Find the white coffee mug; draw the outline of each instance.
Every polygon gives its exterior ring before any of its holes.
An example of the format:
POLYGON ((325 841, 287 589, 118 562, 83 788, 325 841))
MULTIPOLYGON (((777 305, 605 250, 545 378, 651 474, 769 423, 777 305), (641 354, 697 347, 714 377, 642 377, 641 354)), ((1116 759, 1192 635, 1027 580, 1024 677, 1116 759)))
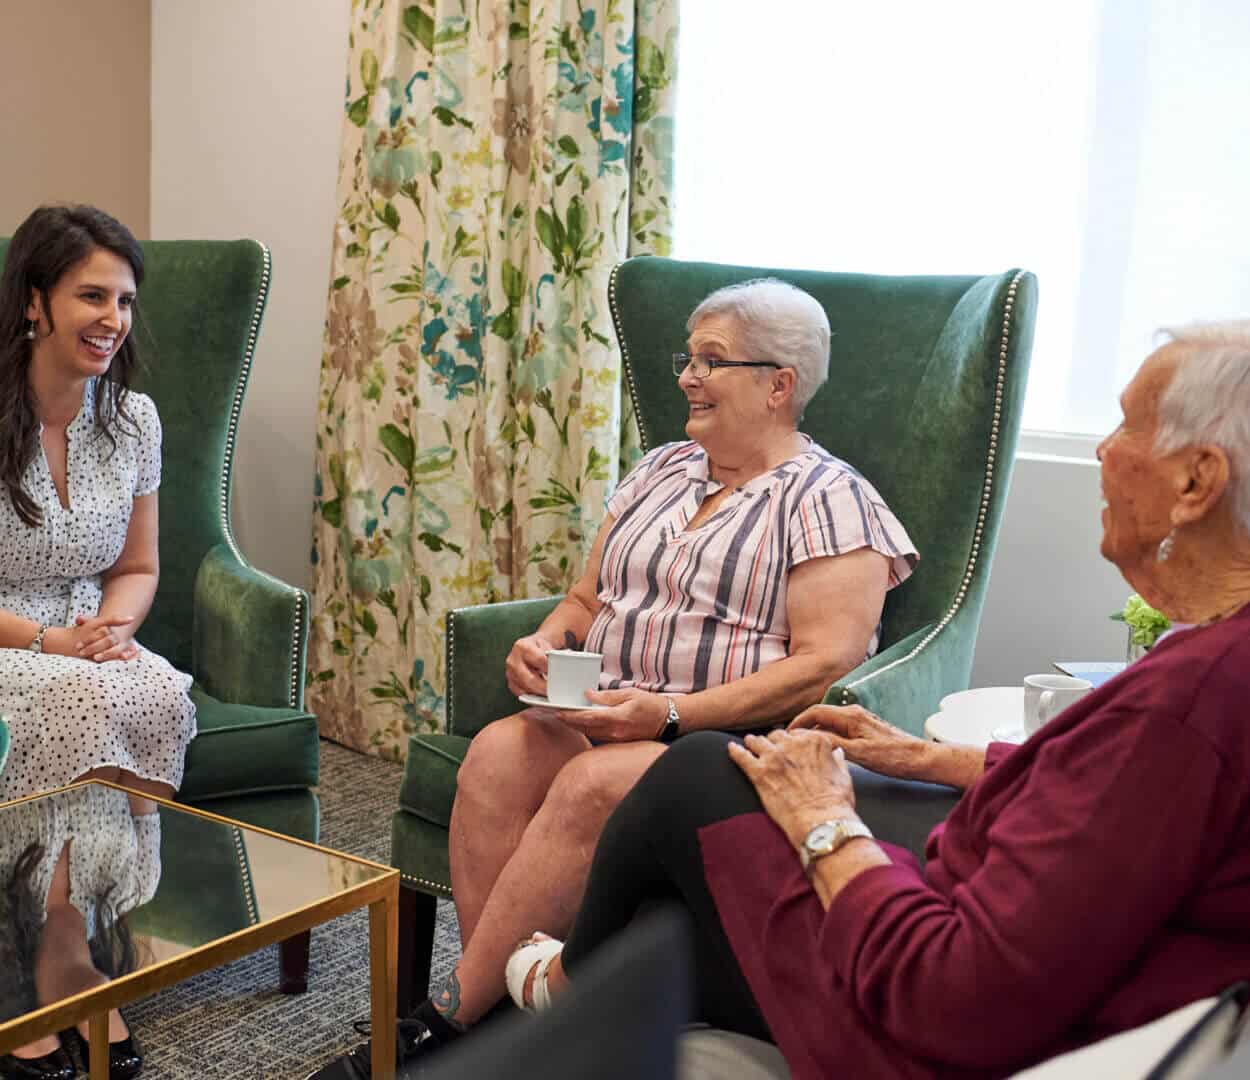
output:
POLYGON ((586 706, 591 704, 585 696, 585 691, 598 689, 603 657, 598 653, 561 649, 547 652, 547 697, 552 704, 570 707, 586 706))
POLYGON ((1023 723, 1025 733, 1030 736, 1061 711, 1094 688, 1089 681, 1064 675, 1037 674, 1024 677, 1024 700, 1023 723))

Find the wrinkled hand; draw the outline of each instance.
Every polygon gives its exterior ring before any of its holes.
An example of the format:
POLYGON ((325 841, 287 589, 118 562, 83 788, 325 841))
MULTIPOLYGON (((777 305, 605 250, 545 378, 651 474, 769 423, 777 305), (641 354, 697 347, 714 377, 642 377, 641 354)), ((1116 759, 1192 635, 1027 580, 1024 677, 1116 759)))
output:
POLYGON ((631 688, 588 692, 587 697, 592 703, 611 707, 606 709, 552 711, 562 722, 597 742, 625 742, 654 740, 661 729, 668 714, 668 705, 665 696, 631 688))
POLYGON ((139 649, 132 639, 134 618, 130 616, 88 616, 78 615, 73 627, 49 628, 44 639, 44 651, 81 658, 99 663, 115 660, 130 660, 138 655, 139 649))
POLYGON ((785 731, 774 730, 768 736, 746 735, 743 744, 729 743, 729 754, 754 787, 768 815, 798 849, 813 825, 831 819, 854 814, 854 790, 842 751, 831 748, 827 739, 819 733, 806 730, 785 731))
POLYGON ((514 643, 505 663, 505 676, 510 691, 515 695, 527 694, 545 696, 547 692, 547 653, 559 646, 536 633, 519 639, 514 643))
POLYGON ((824 735, 831 746, 842 748, 848 760, 879 774, 904 779, 916 779, 922 756, 930 746, 928 742, 899 729, 858 705, 839 707, 824 705, 816 705, 805 710, 790 723, 789 730, 816 729, 824 735))

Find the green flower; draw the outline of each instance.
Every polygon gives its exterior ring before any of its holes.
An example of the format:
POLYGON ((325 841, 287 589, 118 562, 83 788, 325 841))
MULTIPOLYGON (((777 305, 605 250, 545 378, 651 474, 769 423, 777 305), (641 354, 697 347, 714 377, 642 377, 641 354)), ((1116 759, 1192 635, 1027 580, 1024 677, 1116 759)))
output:
POLYGON ((1123 611, 1111 615, 1111 619, 1126 623, 1130 628, 1132 644, 1149 649, 1170 626, 1170 622, 1167 616, 1150 606, 1138 594, 1133 594, 1127 600, 1123 611))

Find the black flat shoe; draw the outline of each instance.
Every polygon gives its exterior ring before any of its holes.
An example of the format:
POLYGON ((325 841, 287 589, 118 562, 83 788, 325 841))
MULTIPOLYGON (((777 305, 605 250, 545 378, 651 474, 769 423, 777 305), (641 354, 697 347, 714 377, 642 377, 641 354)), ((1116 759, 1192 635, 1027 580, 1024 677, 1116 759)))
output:
MULTIPOLYGON (((417 1062, 426 1060, 444 1045, 419 1019, 398 1019, 396 1029, 396 1069, 405 1068, 417 1062)), ((308 1076, 305 1080, 371 1080, 371 1041, 359 1045, 347 1054, 308 1076)), ((359 1029, 368 1025, 357 1025, 359 1029)))
MULTIPOLYGON (((139 1074, 143 1065, 143 1056, 136 1046, 132 1035, 118 1041, 109 1043, 109 1080, 129 1080, 139 1074)), ((89 1044, 74 1027, 68 1030, 72 1041, 76 1042, 78 1052, 84 1071, 90 1073, 89 1044)))
POLYGON ((0 1056, 0 1077, 4 1080, 73 1080, 77 1073, 76 1067, 64 1047, 58 1047, 55 1051, 37 1058, 21 1058, 11 1054, 0 1056))

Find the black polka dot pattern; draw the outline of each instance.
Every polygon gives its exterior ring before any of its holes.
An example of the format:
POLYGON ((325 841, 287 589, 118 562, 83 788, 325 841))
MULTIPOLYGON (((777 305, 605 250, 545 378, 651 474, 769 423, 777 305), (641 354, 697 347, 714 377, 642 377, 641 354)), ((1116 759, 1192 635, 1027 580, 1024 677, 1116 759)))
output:
MULTIPOLYGON (((9 760, 0 777, 0 802, 60 786, 95 767, 113 764, 144 778, 180 786, 185 748, 195 733, 195 709, 187 693, 192 679, 142 647, 136 659, 101 663, 19 649, 0 649, 0 712, 6 715, 12 736, 9 760)), ((115 446, 99 433, 94 421, 92 383, 88 383, 82 408, 67 430, 69 510, 61 506, 44 455, 38 452, 26 476, 26 486, 41 507, 45 519, 37 529, 22 524, 7 497, 0 499, 0 608, 47 625, 71 626, 77 615, 97 615, 101 599, 101 574, 115 563, 123 548, 134 498, 159 488, 161 428, 154 403, 144 394, 130 393, 126 405, 140 432, 117 431, 115 446)))

